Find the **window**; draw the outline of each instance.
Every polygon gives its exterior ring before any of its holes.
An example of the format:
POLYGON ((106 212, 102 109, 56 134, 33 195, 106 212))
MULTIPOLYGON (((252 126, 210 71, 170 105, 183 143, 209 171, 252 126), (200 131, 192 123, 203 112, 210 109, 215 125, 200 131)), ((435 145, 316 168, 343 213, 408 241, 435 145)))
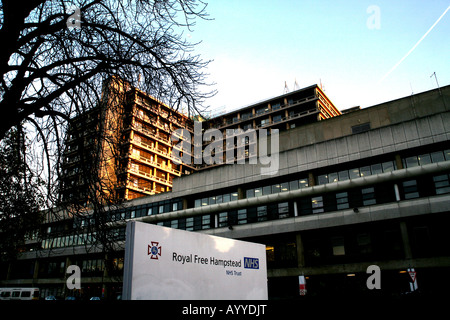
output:
POLYGON ((223 227, 228 226, 228 213, 226 212, 221 212, 223 213, 219 213, 219 227, 223 227))
POLYGON ((320 185, 328 183, 328 175, 321 175, 317 177, 318 183, 320 185))
POLYGON ((352 179, 359 178, 360 176, 359 168, 355 168, 350 170, 349 171, 349 178, 352 179))
POLYGON ((247 222, 247 209, 242 209, 238 210, 238 224, 246 224, 247 222))
POLYGON ((340 236, 336 236, 338 237, 332 237, 331 239, 333 256, 341 256, 345 255, 344 237, 340 236))
POLYGON ((382 162, 382 166, 383 172, 390 172, 395 170, 396 168, 396 167, 393 161, 388 161, 383 163, 382 162))
POLYGON ((241 120, 245 120, 252 117, 252 112, 250 111, 251 112, 242 113, 241 116, 241 120))
POLYGON ((447 174, 443 174, 445 175, 434 176, 433 179, 434 182, 436 195, 450 193, 450 182, 449 175, 447 174))
POLYGON ((336 193, 336 198, 337 210, 346 209, 350 208, 349 207, 348 197, 348 193, 346 192, 336 193))
POLYGON ((289 189, 292 190, 297 190, 299 187, 299 181, 297 180, 293 180, 295 181, 290 181, 289 184, 289 189))
POLYGON ((312 213, 320 213, 324 212, 323 203, 323 197, 321 196, 317 196, 319 197, 315 197, 311 198, 312 209, 312 213))
POLYGON ((414 167, 419 165, 419 164, 417 156, 411 156, 413 157, 408 157, 404 159, 404 165, 407 169, 408 168, 414 167))
POLYGON ((257 220, 258 222, 262 221, 266 221, 267 219, 267 206, 259 206, 261 207, 257 207, 257 220))
POLYGON ((418 156, 418 160, 420 165, 425 165, 431 163, 431 158, 430 154, 423 154, 418 156))
POLYGON ((308 181, 308 179, 300 179, 299 182, 299 186, 300 188, 304 188, 309 186, 308 181))
POLYGON ((271 194, 271 186, 264 186, 262 192, 263 190, 263 195, 266 195, 271 194))
POLYGON ((272 246, 266 246, 266 254, 267 262, 274 262, 275 260, 275 256, 274 247, 272 246))
POLYGON ((360 173, 361 177, 368 176, 372 175, 371 170, 370 166, 365 166, 360 168, 360 173))
POLYGON ((274 123, 279 122, 282 120, 282 116, 280 115, 276 115, 273 117, 273 121, 274 123))
POLYGON ((437 151, 439 152, 435 152, 431 153, 431 158, 433 163, 444 161, 445 161, 444 153, 441 151, 437 151))
POLYGON ((368 188, 364 188, 361 190, 362 194, 363 206, 372 205, 376 204, 375 193, 374 187, 370 187, 368 188))
POLYGON ((336 172, 332 173, 331 172, 328 176, 328 180, 330 183, 335 182, 337 182, 339 180, 338 175, 338 173, 336 172))
POLYGON ((351 127, 352 131, 352 134, 355 134, 365 132, 370 130, 370 122, 366 122, 368 123, 359 124, 361 125, 356 125, 351 127))
POLYGON ((445 160, 450 160, 450 149, 446 150, 444 150, 444 154, 445 160))
POLYGON ((383 166, 379 163, 377 164, 371 165, 371 168, 372 174, 379 174, 383 172, 382 167, 383 166))
POLYGON ((349 174, 347 170, 343 170, 345 171, 340 171, 338 174, 339 178, 339 182, 340 181, 348 180, 349 178, 349 174))
POLYGON ((264 106, 266 107, 263 107, 256 109, 256 114, 262 114, 268 111, 268 109, 269 111, 268 106, 264 106))
POLYGON ((368 254, 372 253, 371 238, 370 234, 367 233, 357 234, 357 243, 359 251, 362 254, 368 254))
POLYGON ((272 185, 272 193, 277 193, 281 191, 281 185, 279 184, 274 184, 276 185, 272 185))
POLYGON ((281 103, 277 103, 272 105, 272 110, 277 110, 281 108, 281 103))
POLYGON ((206 215, 202 216, 202 227, 200 228, 205 229, 210 229, 211 227, 211 215, 206 215))
POLYGON ((187 218, 186 219, 186 229, 184 230, 193 231, 194 229, 194 217, 189 217, 187 218))
POLYGON ((410 181, 405 181, 402 183, 403 187, 404 195, 405 199, 409 199, 418 198, 419 196, 417 185, 417 181, 415 180, 408 180, 410 181))
POLYGON ((287 202, 283 202, 278 204, 278 217, 281 219, 289 217, 289 203, 287 202))

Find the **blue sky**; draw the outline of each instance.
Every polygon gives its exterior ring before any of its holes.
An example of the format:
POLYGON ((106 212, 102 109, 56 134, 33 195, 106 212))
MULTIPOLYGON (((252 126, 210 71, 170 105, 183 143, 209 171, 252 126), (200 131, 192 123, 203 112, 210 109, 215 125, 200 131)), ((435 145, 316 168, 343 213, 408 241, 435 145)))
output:
POLYGON ((211 0, 207 9, 213 21, 199 21, 188 35, 191 42, 202 41, 196 50, 203 58, 213 60, 208 69, 209 81, 216 83, 217 95, 208 101, 213 111, 229 111, 268 98, 282 94, 286 83, 291 91, 294 87, 295 79, 301 88, 321 82, 326 93, 339 109, 357 106, 366 107, 387 101, 436 88, 436 79, 429 76, 435 71, 440 87, 450 83, 450 9, 430 31, 430 29, 450 6, 450 0, 394 1, 348 1, 242 0, 211 0), (405 56, 429 30, 426 37, 405 57, 405 56))

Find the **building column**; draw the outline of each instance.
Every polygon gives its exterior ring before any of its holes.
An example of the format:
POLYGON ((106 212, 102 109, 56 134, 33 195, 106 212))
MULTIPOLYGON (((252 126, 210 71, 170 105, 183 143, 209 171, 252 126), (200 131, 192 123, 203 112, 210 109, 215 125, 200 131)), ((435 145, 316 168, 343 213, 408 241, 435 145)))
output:
POLYGON ((315 186, 315 180, 314 176, 312 172, 308 172, 308 185, 311 186, 315 186))
POLYGON ((395 160, 397 168, 398 169, 403 169, 403 163, 400 155, 398 154, 395 155, 395 160))
POLYGON ((185 210, 188 209, 188 200, 187 198, 183 198, 182 200, 182 204, 183 208, 181 209, 185 210))
POLYGON ((35 286, 35 281, 39 279, 39 260, 37 259, 35 259, 34 262, 33 280, 33 286, 35 286))
POLYGON ((243 188, 242 187, 238 187, 237 190, 238 196, 238 200, 244 199, 245 197, 245 193, 243 188))
POLYGON ((401 221, 400 224, 400 226, 402 241, 404 249, 405 260, 406 259, 412 259, 412 253, 410 244, 408 231, 407 226, 405 221, 401 221))
POLYGON ((301 268, 305 266, 304 248, 303 245, 302 238, 300 233, 297 233, 296 236, 296 242, 297 258, 297 262, 298 268, 301 268))
POLYGON ((105 280, 109 280, 109 272, 108 268, 111 267, 112 267, 112 261, 109 260, 109 258, 108 254, 105 254, 104 259, 104 267, 102 279, 102 290, 101 295, 102 299, 107 298, 108 298, 109 292, 108 287, 105 280))
MULTIPOLYGON (((67 273, 67 269, 72 263, 70 257, 66 257, 65 266, 64 280, 62 286, 63 284, 62 294, 63 292, 63 297, 66 297, 67 292, 69 289, 67 287, 67 280, 70 275, 67 273)), ((80 268, 81 270, 81 267, 80 268)))

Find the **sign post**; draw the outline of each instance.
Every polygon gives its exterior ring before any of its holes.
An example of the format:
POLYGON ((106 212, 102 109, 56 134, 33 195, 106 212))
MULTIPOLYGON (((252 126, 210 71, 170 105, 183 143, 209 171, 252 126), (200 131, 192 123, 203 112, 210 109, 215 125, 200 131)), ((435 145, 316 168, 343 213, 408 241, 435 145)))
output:
POLYGON ((408 270, 407 270, 411 278, 412 282, 410 282, 410 286, 411 292, 416 291, 418 288, 417 280, 417 276, 416 272, 414 268, 408 268, 408 270))
POLYGON ((303 275, 299 276, 299 292, 301 296, 305 296, 307 292, 306 287, 306 282, 305 277, 306 276, 303 275))
POLYGON ((123 298, 129 300, 169 299, 174 300, 200 300, 204 299, 221 300, 225 299, 236 300, 264 300, 268 298, 266 256, 264 245, 159 226, 133 221, 127 223, 124 269, 123 298))

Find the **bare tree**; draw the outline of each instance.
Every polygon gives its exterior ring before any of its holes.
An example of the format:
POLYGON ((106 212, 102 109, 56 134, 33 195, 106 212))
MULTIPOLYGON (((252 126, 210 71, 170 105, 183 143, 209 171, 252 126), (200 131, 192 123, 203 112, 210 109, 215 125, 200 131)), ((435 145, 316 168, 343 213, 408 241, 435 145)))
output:
POLYGON ((42 182, 28 167, 25 162, 25 153, 27 147, 24 142, 25 133, 15 128, 10 130, 4 140, 0 142, 0 261, 4 260, 9 261, 15 259, 17 255, 23 248, 25 244, 25 238, 33 235, 30 234, 39 228, 41 221, 41 217, 36 214, 42 204, 43 199, 39 192, 39 186, 42 182))
MULTIPOLYGON (((70 120, 102 105, 102 91, 105 80, 113 78, 121 79, 162 101, 177 110, 186 109, 190 115, 200 114, 206 109, 205 100, 216 93, 205 81, 204 71, 208 64, 193 52, 196 44, 187 41, 184 32, 194 26, 197 19, 207 19, 206 4, 199 0, 91 0, 55 1, 45 0, 9 1, 3 0, 0 5, 0 75, 0 109, 6 116, 0 117, 0 140, 4 139, 11 128, 18 127, 30 132, 30 142, 35 148, 24 156, 25 163, 37 175, 45 178, 46 184, 38 186, 47 197, 46 208, 52 208, 55 203, 61 204, 59 185, 64 159, 64 143, 70 120)), ((91 202, 89 207, 66 205, 71 210, 70 215, 84 218, 88 212, 93 218, 92 231, 103 246, 112 243, 110 236, 114 233, 106 224, 105 206, 113 205, 117 199, 109 198, 105 201, 105 190, 93 172, 99 168, 86 168, 85 180, 93 188, 88 191, 91 202)))
POLYGON ((156 0, 152 1, 134 0, 123 1, 105 0, 51 1, 35 0, 26 2, 14 1, 2 1, 0 9, 0 41, 2 48, 0 55, 0 71, 2 78, 0 85, 0 109, 10 116, 0 118, 0 139, 8 129, 33 115, 42 116, 57 111, 67 116, 96 104, 101 90, 101 80, 110 75, 117 75, 175 108, 185 104, 191 113, 202 112, 204 99, 213 92, 202 92, 199 87, 204 83, 203 68, 208 64, 192 53, 195 45, 184 40, 182 27, 192 28, 197 17, 206 18, 205 4, 195 0, 156 0))

